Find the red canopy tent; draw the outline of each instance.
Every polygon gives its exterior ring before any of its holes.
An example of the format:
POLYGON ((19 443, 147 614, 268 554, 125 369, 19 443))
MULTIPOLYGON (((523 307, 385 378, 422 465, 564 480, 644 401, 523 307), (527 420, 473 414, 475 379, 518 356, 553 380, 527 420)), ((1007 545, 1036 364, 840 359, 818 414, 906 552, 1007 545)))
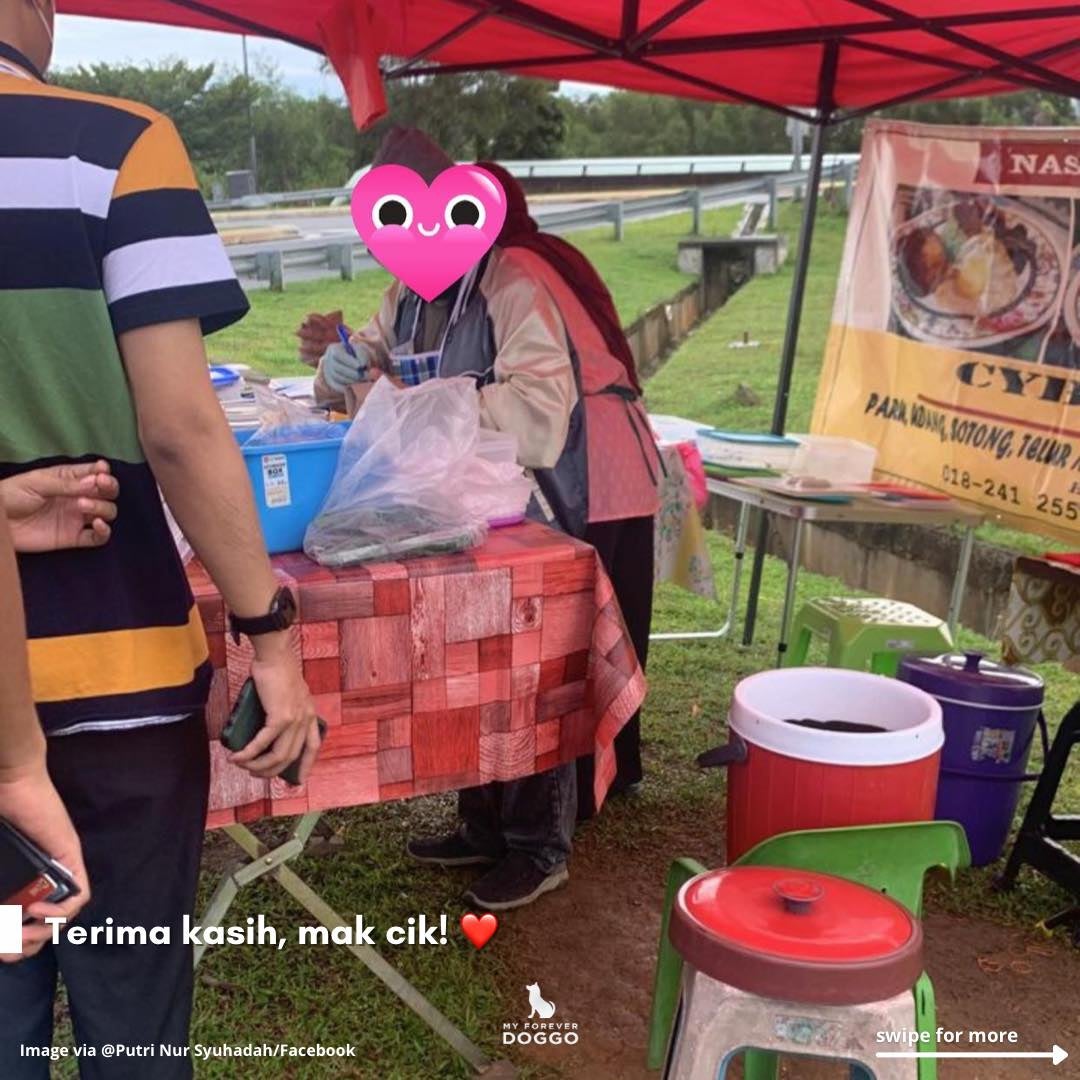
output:
MULTIPOLYGON (((58 0, 62 12, 262 35, 326 54, 341 78, 358 126, 369 124, 385 113, 383 79, 489 70, 715 101, 758 105, 814 122, 814 143, 773 418, 773 431, 784 432, 821 170, 825 127, 880 109, 918 99, 990 95, 1030 88, 1080 99, 1080 5, 1043 0, 634 0, 547 0, 539 5, 518 0, 58 0)), ((752 638, 766 539, 763 519, 756 548, 744 643, 752 638)))
POLYGON ((1035 0, 902 0, 904 6, 879 0, 758 0, 740 5, 727 0, 549 0, 541 5, 511 0, 59 0, 61 12, 271 36, 327 55, 343 80, 360 127, 378 118, 385 109, 380 77, 496 69, 513 73, 710 100, 756 104, 794 115, 812 108, 827 123, 915 98, 991 94, 1032 87, 1080 98, 1079 5, 1035 0))

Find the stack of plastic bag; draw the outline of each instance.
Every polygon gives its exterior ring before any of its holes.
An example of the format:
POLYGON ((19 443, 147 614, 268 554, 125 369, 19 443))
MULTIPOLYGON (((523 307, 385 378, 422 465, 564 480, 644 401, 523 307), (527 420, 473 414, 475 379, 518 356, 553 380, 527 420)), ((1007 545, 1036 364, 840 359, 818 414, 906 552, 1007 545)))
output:
POLYGON ((464 550, 483 541, 489 525, 521 520, 533 487, 516 460, 516 439, 480 429, 478 396, 474 379, 435 379, 415 388, 398 389, 387 378, 377 381, 345 436, 333 484, 321 512, 307 529, 304 548, 308 556, 327 566, 343 566, 366 561, 464 550))
POLYGON ((259 426, 244 444, 250 447, 343 438, 344 432, 342 426, 313 415, 310 409, 264 387, 254 386, 255 405, 258 411, 259 426))

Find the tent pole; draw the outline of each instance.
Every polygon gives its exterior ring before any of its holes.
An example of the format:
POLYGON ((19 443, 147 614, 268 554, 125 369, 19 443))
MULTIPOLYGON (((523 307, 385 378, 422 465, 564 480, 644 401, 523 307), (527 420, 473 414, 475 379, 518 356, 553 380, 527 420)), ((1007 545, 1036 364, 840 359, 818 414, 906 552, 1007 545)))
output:
MULTIPOLYGON (((785 332, 772 425, 772 434, 784 434, 806 282, 817 208, 818 192, 822 176, 827 113, 821 113, 813 130, 810 166, 785 332)), ((768 515, 760 512, 747 605, 743 639, 743 645, 752 645, 769 530, 768 515)))

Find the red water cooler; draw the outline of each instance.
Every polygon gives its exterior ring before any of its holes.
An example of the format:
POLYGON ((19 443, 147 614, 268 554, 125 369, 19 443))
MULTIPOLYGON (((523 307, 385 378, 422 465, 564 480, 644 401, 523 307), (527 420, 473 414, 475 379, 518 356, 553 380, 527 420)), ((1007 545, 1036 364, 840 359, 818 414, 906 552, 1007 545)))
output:
POLYGON ((702 765, 727 765, 727 857, 729 863, 766 838, 788 831, 933 819, 943 736, 941 706, 927 692, 880 675, 830 668, 789 668, 763 672, 737 684, 729 717, 730 743, 700 756, 702 765))

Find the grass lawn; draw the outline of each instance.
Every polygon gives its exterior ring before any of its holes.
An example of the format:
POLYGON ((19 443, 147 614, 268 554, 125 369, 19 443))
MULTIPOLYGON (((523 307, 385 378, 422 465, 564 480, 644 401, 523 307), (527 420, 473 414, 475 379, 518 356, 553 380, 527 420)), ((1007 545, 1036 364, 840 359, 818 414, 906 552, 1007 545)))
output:
MULTIPOLYGON (((334 279, 286 284, 285 292, 275 293, 262 289, 251 291, 252 312, 243 321, 209 339, 209 352, 219 362, 243 362, 273 375, 300 374, 307 370, 297 361, 294 331, 308 312, 342 310, 350 326, 361 326, 377 308, 382 294, 391 279, 383 270, 360 272, 351 283, 334 279)), ((575 232, 567 236, 592 262, 610 288, 623 324, 627 326, 646 310, 678 292, 692 280, 676 268, 676 240, 688 234, 692 218, 688 213, 627 224, 624 241, 615 242, 611 228, 575 232)), ((738 222, 740 207, 706 211, 703 228, 710 234, 729 234, 738 222)))
MULTIPOLYGON (((228 948, 212 949, 199 970, 194 1029, 196 1042, 357 1043, 360 1064, 302 1068, 274 1058, 249 1064, 214 1060, 197 1068, 198 1078, 357 1077, 384 1080, 431 1080, 469 1076, 468 1070, 342 948, 302 948, 292 943, 284 952, 228 948)), ((684 823, 689 836, 713 819, 722 828, 723 777, 719 771, 702 772, 693 764, 695 753, 722 740, 732 688, 741 677, 772 665, 772 635, 780 616, 784 566, 772 557, 766 561, 758 644, 745 651, 729 643, 656 643, 650 659, 651 693, 642 719, 648 781, 639 800, 616 800, 580 831, 583 839, 615 854, 633 875, 636 858, 662 823, 684 823)), ((453 798, 438 797, 330 813, 336 842, 295 862, 296 870, 348 919, 360 911, 381 927, 419 912, 448 914, 453 926, 464 910, 459 895, 464 878, 412 867, 402 855, 408 834, 436 830, 453 822, 453 798)), ((650 407, 749 430, 768 426, 791 268, 776 277, 755 280, 688 340, 647 387, 650 407), (751 409, 734 405, 730 395, 740 381, 755 387, 764 403, 751 409), (763 344, 759 351, 727 350, 727 343, 746 330, 763 344)), ((478 954, 454 932, 447 947, 382 949, 450 1017, 496 1057, 498 1024, 520 1015, 521 989, 500 939, 478 954)), ((251 318, 212 340, 214 355, 280 372, 296 370, 290 332, 306 310, 342 307, 355 323, 375 306, 384 277, 367 273, 354 282, 291 285, 284 294, 256 293, 251 318)), ((603 234, 574 236, 611 284, 624 322, 686 283, 674 266, 675 241, 689 222, 670 218, 631 226, 621 246, 603 234)), ((825 212, 819 227, 791 405, 791 429, 806 429, 831 306, 845 219, 825 212)), ((1005 898, 990 891, 988 871, 967 872, 955 888, 935 887, 929 896, 931 908, 1027 926, 1064 905, 1065 897, 1029 872, 1016 892, 1005 898)), ((717 606, 668 586, 658 592, 655 629, 708 629, 717 623, 717 606)), ((261 912, 282 928, 305 921, 302 912, 271 882, 244 892, 230 914, 233 924, 261 912)), ((1080 694, 1080 680, 1047 666, 1048 714, 1055 721, 1080 694)), ((219 870, 233 856, 223 837, 211 838, 201 900, 208 899, 219 870)), ((727 590, 732 562, 729 538, 711 534, 709 541, 721 596, 727 590)), ((802 597, 843 591, 837 581, 806 573, 800 579, 802 597)), ((1080 810, 1080 785, 1074 775, 1062 809, 1080 810)), ((281 836, 283 824, 268 821, 255 827, 263 837, 281 836)), ((796 211, 785 206, 782 227, 793 236, 796 211)), ((964 633, 961 644, 992 649, 992 644, 964 633)), ((538 1079, 560 1073, 530 1068, 525 1075, 538 1079)), ((712 217, 711 228, 722 228, 729 211, 712 217)), ((657 879, 654 897, 658 906, 663 885, 657 879)))

